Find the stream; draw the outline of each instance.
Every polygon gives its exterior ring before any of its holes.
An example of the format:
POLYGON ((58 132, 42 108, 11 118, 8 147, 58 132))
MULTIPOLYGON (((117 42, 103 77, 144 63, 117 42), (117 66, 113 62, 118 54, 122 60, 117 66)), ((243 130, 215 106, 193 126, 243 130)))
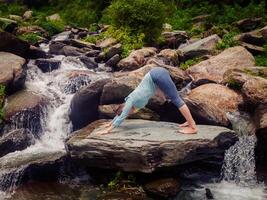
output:
MULTIPOLYGON (((19 200, 41 200, 49 199, 53 200, 84 199, 96 199, 101 189, 91 186, 86 180, 86 185, 81 182, 81 177, 64 181, 62 177, 56 182, 31 182, 18 186, 24 173, 26 168, 31 164, 37 163, 42 159, 51 159, 60 158, 66 154, 64 142, 65 138, 71 133, 72 127, 68 115, 71 100, 74 94, 73 92, 84 86, 97 80, 112 76, 108 73, 104 72, 92 72, 92 76, 82 76, 81 80, 71 81, 67 78, 67 74, 78 70, 80 72, 90 72, 83 63, 74 57, 54 56, 54 59, 61 61, 60 68, 48 73, 44 73, 35 65, 33 60, 29 61, 26 83, 26 89, 44 96, 49 100, 49 103, 42 111, 41 134, 40 139, 36 139, 35 144, 22 151, 18 151, 8 154, 0 159, 0 196, 0 200, 4 199, 19 200)), ((267 192, 264 184, 257 181, 255 170, 255 161, 254 150, 256 142, 256 137, 244 135, 240 137, 239 141, 226 152, 222 173, 222 179, 220 182, 208 183, 201 183, 199 187, 185 187, 175 199, 180 200, 185 200, 189 199, 196 200, 207 199, 206 192, 207 187, 211 191, 213 198, 219 200, 258 200, 267 199, 267 192)), ((20 121, 14 121, 11 128, 12 129, 20 128, 20 121)), ((42 48, 47 50, 47 46, 43 45, 42 48)), ((27 119, 31 128, 30 119, 27 119)), ((91 179, 89 177, 84 179, 91 179)))

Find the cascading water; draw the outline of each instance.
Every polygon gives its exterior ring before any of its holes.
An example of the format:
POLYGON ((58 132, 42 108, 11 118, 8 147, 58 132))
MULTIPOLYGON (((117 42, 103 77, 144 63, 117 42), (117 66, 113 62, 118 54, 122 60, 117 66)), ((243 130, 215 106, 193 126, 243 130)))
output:
MULTIPOLYGON (((43 115, 41 121, 41 131, 42 129, 41 137, 35 141, 35 144, 22 151, 18 151, 8 154, 0 159, 0 186, 2 190, 9 193, 14 190, 14 189, 20 181, 20 177, 22 177, 24 170, 28 165, 28 164, 37 162, 43 158, 48 158, 52 155, 54 157, 59 157, 65 154, 64 140, 71 131, 71 122, 69 121, 68 114, 71 100, 74 94, 79 88, 84 86, 91 82, 107 77, 110 75, 104 72, 98 73, 90 72, 83 63, 74 57, 57 56, 52 59, 60 60, 61 64, 60 68, 48 73, 44 73, 35 65, 32 59, 28 64, 27 77, 25 85, 26 85, 26 89, 43 96, 47 99, 48 105, 42 108, 43 115), (78 76, 73 79, 69 78, 76 73, 85 75, 78 76)), ((14 120, 11 128, 14 129, 21 126, 14 120)), ((3 192, 0 192, 0 197, 4 197, 3 192)), ((47 46, 43 46, 44 50, 47 46)), ((32 119, 28 119, 29 122, 32 119)))
POLYGON ((239 140, 233 146, 228 149, 225 153, 224 163, 222 169, 222 182, 214 184, 208 184, 204 186, 208 188, 214 193, 214 198, 220 200, 260 200, 267 199, 267 195, 266 190, 264 184, 257 181, 255 169, 255 156, 254 151, 257 140, 254 128, 250 121, 248 116, 240 113, 227 113, 227 117, 231 122, 235 131, 239 136, 239 140))

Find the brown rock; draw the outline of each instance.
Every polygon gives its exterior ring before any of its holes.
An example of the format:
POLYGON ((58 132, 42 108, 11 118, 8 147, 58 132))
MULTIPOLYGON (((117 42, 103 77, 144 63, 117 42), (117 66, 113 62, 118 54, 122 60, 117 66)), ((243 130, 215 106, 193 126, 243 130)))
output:
POLYGON ((267 104, 267 80, 263 78, 259 77, 254 77, 244 83, 242 90, 242 92, 245 96, 246 101, 247 101, 255 105, 262 104, 267 104))
POLYGON ((227 119, 226 112, 233 112, 238 110, 238 106, 243 103, 243 99, 241 95, 234 91, 224 86, 216 84, 209 84, 202 85, 192 90, 184 99, 190 110, 195 117, 200 121, 212 124, 227 126, 229 125, 229 120, 227 119))
POLYGON ((167 198, 174 197, 178 194, 179 190, 180 192, 181 186, 177 179, 171 178, 165 178, 167 179, 162 179, 151 182, 146 184, 145 186, 145 190, 149 193, 153 195, 155 195, 162 198, 167 198))
POLYGON ((100 43, 97 44, 97 46, 103 49, 110 47, 116 44, 117 42, 117 40, 113 38, 109 38, 105 39, 105 40, 100 42, 100 43))
POLYGON ((33 11, 29 10, 27 11, 23 14, 23 18, 26 20, 30 19, 31 18, 32 18, 33 11))
POLYGON ((258 55, 259 54, 264 53, 264 51, 265 51, 263 47, 261 47, 254 45, 243 42, 240 42, 240 46, 241 46, 245 47, 248 51, 254 55, 258 55))
POLYGON ((17 31, 16 30, 16 34, 20 35, 25 34, 33 33, 38 34, 36 33, 43 35, 44 37, 48 37, 48 35, 47 31, 46 31, 42 28, 38 26, 28 26, 24 27, 19 27, 17 31))
POLYGON ((262 35, 266 42, 267 40, 267 26, 266 26, 260 30, 261 35, 262 35))
POLYGON ((213 52, 217 44, 220 40, 220 38, 218 35, 214 34, 215 35, 212 35, 203 39, 197 41, 191 44, 185 46, 181 48, 178 49, 181 50, 184 55, 185 59, 191 59, 195 57, 198 57, 209 54, 213 54, 213 52))
POLYGON ((1 85, 5 85, 8 92, 9 93, 15 92, 23 87, 26 78, 26 74, 25 67, 26 61, 25 59, 10 53, 4 52, 0 52, 0 83, 1 85))
POLYGON ((187 71, 193 78, 195 83, 199 83, 202 81, 207 81, 219 83, 223 81, 223 75, 227 70, 232 69, 243 69, 251 67, 255 65, 255 60, 253 56, 243 47, 237 46, 238 47, 234 47, 227 49, 218 55, 214 56, 207 60, 201 62, 189 68, 187 71))
MULTIPOLYGON (((151 110, 147 108, 142 108, 144 109, 138 110, 138 112, 133 114, 128 117, 131 119, 141 119, 148 120, 159 121, 160 119, 159 115, 154 112, 151 110)), ((111 104, 109 105, 100 105, 99 107, 99 111, 100 115, 106 117, 110 118, 114 118, 116 115, 115 110, 117 110, 120 105, 121 104, 111 104)))
POLYGON ((166 41, 162 44, 160 45, 164 48, 167 48, 176 49, 183 43, 185 43, 188 38, 189 38, 186 32, 184 31, 174 31, 172 32, 164 32, 163 31, 162 36, 165 40, 166 41))
POLYGON ((176 50, 170 49, 165 49, 161 51, 157 56, 161 58, 165 61, 164 63, 168 65, 174 66, 178 66, 179 64, 179 55, 182 53, 178 54, 180 53, 176 50))
POLYGON ((258 46, 260 46, 264 45, 265 41, 261 33, 257 30, 258 31, 253 31, 245 33, 243 33, 235 37, 236 40, 250 44, 258 46))
POLYGON ((241 30, 248 31, 255 29, 262 21, 262 18, 245 18, 247 19, 243 19, 237 22, 236 23, 237 27, 241 29, 241 30))
POLYGON ((258 106, 254 113, 254 116, 253 116, 255 123, 256 121, 257 128, 259 133, 265 133, 266 135, 267 131, 267 105, 261 105, 259 106, 258 106))
POLYGON ((156 53, 157 49, 152 47, 146 47, 141 49, 133 51, 128 57, 121 60, 118 64, 118 69, 123 70, 133 70, 137 69, 141 67, 145 64, 145 59, 149 57, 154 56, 156 53))
POLYGON ((17 38, 13 35, 9 33, 0 31, 0 51, 3 51, 12 53, 25 58, 26 57, 27 57, 28 52, 30 45, 30 44, 17 38))

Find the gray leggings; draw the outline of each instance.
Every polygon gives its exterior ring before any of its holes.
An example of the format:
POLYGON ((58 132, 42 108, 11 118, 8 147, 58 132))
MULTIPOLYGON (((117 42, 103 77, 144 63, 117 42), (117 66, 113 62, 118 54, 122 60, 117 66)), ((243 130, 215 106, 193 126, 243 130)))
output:
POLYGON ((153 81, 158 88, 171 100, 173 104, 177 106, 178 108, 182 107, 185 103, 184 102, 178 93, 178 92, 175 85, 170 76, 169 71, 164 68, 160 67, 156 67, 152 69, 151 69, 149 73, 153 81))

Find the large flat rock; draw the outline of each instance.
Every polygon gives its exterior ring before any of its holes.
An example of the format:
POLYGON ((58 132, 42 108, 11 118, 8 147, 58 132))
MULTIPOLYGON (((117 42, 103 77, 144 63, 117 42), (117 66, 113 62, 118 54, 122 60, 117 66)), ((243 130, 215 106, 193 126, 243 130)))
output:
POLYGON ((143 120, 127 120, 118 128, 113 130, 111 134, 103 135, 97 135, 96 132, 102 129, 104 124, 108 122, 101 120, 91 124, 84 128, 75 132, 73 136, 67 140, 67 146, 71 157, 74 161, 81 162, 85 165, 91 167, 117 169, 127 171, 136 171, 149 173, 159 168, 166 167, 171 167, 195 161, 214 157, 220 155, 236 141, 236 138, 232 131, 224 127, 200 125, 198 126, 199 132, 195 135, 187 135, 178 133, 178 124, 166 122, 159 122, 143 120))

